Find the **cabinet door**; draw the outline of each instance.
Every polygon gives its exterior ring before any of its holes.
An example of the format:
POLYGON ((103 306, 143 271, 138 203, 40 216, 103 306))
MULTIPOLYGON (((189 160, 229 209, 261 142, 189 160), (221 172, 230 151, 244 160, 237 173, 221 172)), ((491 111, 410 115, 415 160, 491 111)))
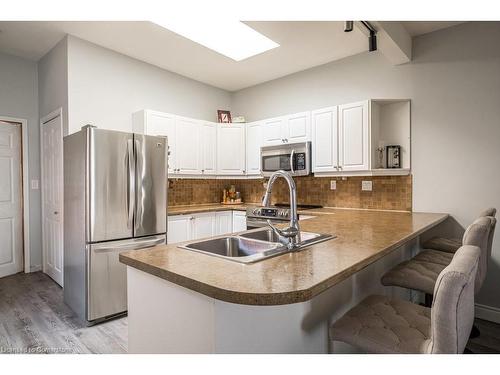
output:
POLYGON ((261 123, 248 123, 246 126, 246 171, 247 175, 260 175, 261 172, 260 167, 260 149, 262 145, 262 128, 261 123))
POLYGON ((168 159, 168 174, 175 173, 177 168, 176 157, 177 146, 176 143, 176 120, 175 115, 164 113, 148 111, 146 115, 145 133, 146 135, 163 136, 168 136, 168 141, 169 156, 168 159))
POLYGON ((263 145, 267 146, 285 143, 284 139, 285 139, 284 133, 285 133, 286 122, 284 117, 275 118, 262 121, 262 125, 263 127, 262 131, 263 137, 263 145))
POLYGON ((329 172, 338 170, 338 114, 337 107, 331 107, 318 110, 312 112, 312 130, 313 136, 312 140, 313 164, 313 172, 329 172))
POLYGON ((233 211, 233 220, 232 229, 233 233, 236 232, 244 231, 247 229, 246 216, 246 212, 238 211, 233 211))
POLYGON ((177 173, 182 174, 200 174, 201 172, 199 167, 200 149, 199 137, 200 129, 200 122, 196 120, 181 117, 177 117, 176 122, 176 163, 177 173))
POLYGON ((168 217, 167 242, 169 244, 181 242, 188 241, 192 239, 192 224, 193 216, 189 215, 175 215, 168 217))
POLYGON ((202 122, 200 129, 200 140, 199 138, 201 152, 200 153, 199 167, 201 170, 202 175, 215 175, 217 171, 216 170, 217 137, 217 124, 209 122, 202 122))
POLYGON ((311 113, 309 112, 296 113, 298 114, 288 115, 286 118, 286 125, 284 129, 284 135, 285 143, 305 142, 310 140, 311 127, 310 123, 311 113))
POLYGON ((368 109, 369 111, 368 101, 360 102, 339 106, 339 169, 342 171, 356 171, 369 169, 369 120, 368 109))
POLYGON ((222 212, 216 212, 215 215, 216 221, 216 225, 215 234, 218 235, 222 235, 227 234, 232 232, 232 225, 233 219, 232 221, 233 216, 232 211, 224 211, 222 212))
POLYGON ((245 175, 245 157, 246 153, 245 148, 245 124, 218 124, 217 131, 217 170, 219 175, 245 175))
POLYGON ((215 233, 215 213, 202 213, 193 215, 194 219, 193 220, 193 239, 199 239, 204 238, 213 237, 215 233))

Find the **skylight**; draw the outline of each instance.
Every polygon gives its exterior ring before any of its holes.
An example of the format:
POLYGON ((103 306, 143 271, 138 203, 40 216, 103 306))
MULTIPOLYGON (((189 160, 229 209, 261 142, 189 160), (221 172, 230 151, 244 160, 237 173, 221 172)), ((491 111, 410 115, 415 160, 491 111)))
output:
POLYGON ((240 61, 278 47, 280 45, 240 21, 219 21, 195 20, 189 21, 185 19, 172 20, 152 21, 160 26, 165 28, 230 58, 236 61, 240 61))

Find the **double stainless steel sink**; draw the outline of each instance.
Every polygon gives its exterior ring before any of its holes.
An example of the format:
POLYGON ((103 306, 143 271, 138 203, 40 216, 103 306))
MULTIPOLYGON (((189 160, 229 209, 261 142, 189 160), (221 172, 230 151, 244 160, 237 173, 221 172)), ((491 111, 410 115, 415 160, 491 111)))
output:
MULTIPOLYGON (((242 263, 251 263, 286 253, 291 251, 287 247, 287 239, 280 237, 271 228, 265 228, 248 231, 241 234, 189 242, 178 247, 207 254, 242 263)), ((300 231, 301 241, 298 247, 292 251, 298 251, 308 246, 335 238, 336 236, 300 231)))

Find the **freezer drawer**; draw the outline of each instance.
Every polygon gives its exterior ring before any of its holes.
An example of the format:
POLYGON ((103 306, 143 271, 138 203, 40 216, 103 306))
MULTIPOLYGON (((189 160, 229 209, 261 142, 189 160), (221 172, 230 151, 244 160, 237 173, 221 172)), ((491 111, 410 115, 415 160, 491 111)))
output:
POLYGON ((126 312, 127 308, 127 289, 126 266, 119 262, 119 253, 121 252, 149 247, 165 243, 165 234, 146 238, 107 242, 88 245, 87 249, 88 255, 88 268, 87 321, 93 321, 126 312))

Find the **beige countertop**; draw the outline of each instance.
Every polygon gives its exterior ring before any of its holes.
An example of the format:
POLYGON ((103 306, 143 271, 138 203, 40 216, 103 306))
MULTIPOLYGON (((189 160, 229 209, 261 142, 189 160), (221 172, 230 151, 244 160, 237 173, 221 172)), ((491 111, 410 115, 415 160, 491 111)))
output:
POLYGON ((244 203, 240 204, 231 205, 217 204, 206 204, 188 205, 168 206, 168 216, 177 215, 190 214, 208 212, 224 211, 233 210, 242 211, 246 211, 247 207, 254 206, 258 206, 258 203, 244 203))
MULTIPOLYGON (((448 214, 323 208, 305 211, 309 215, 317 216, 300 222, 302 231, 333 234, 338 238, 308 247, 300 251, 286 254, 251 264, 242 264, 196 252, 178 248, 179 244, 163 245, 153 248, 120 253, 120 261, 130 266, 195 291, 220 300, 233 303, 253 305, 276 305, 296 303, 306 301, 344 280, 369 264, 381 258, 398 247, 446 219, 448 214)), ((208 211, 217 210, 213 204, 208 211)), ((195 210, 188 213, 205 211, 195 210)))

